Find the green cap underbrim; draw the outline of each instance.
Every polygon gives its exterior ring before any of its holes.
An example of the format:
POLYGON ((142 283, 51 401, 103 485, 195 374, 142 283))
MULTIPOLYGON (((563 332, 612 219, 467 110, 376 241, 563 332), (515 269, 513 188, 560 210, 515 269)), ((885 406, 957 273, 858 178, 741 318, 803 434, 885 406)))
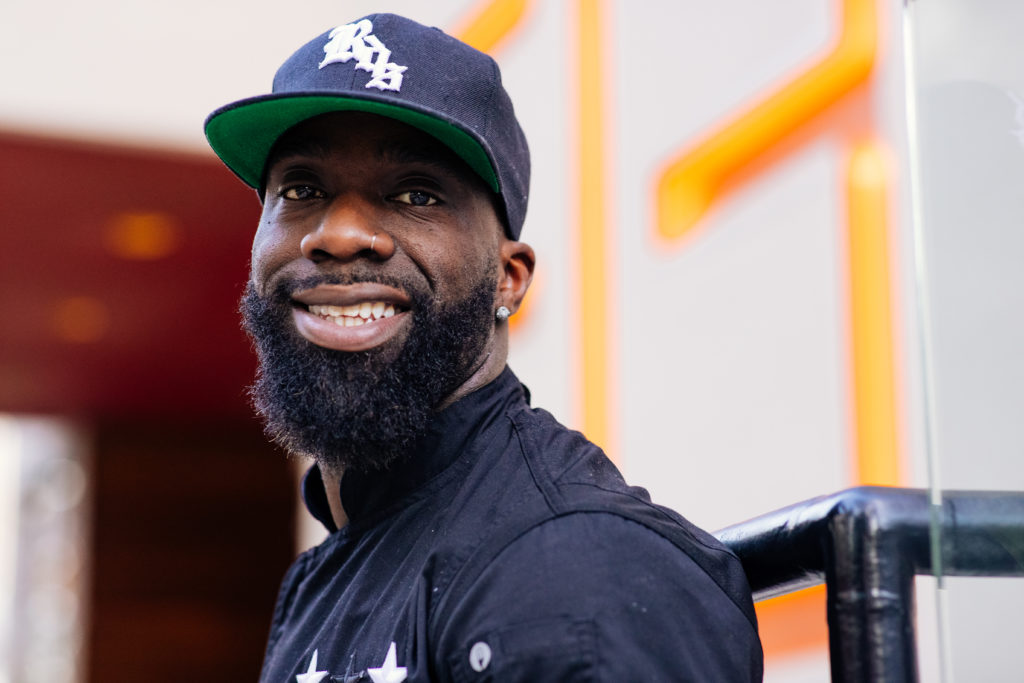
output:
POLYGON ((501 192, 497 177, 483 146, 466 131, 427 113, 373 100, 314 94, 308 95, 267 96, 242 101, 221 109, 210 116, 205 125, 205 133, 212 148, 227 166, 246 183, 255 188, 260 188, 267 158, 274 144, 283 133, 300 122, 322 114, 341 111, 361 111, 395 119, 424 131, 441 141, 471 167, 496 192, 501 192))

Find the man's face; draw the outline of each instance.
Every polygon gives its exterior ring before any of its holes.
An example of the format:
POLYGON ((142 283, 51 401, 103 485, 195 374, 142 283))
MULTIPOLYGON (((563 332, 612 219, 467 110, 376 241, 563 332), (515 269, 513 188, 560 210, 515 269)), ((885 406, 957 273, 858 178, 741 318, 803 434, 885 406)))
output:
POLYGON ((486 185, 445 147, 422 132, 392 120, 362 113, 337 113, 306 121, 282 136, 268 163, 264 209, 253 247, 251 283, 241 305, 246 327, 256 344, 262 366, 252 394, 272 436, 290 450, 313 456, 328 467, 378 468, 399 455, 422 432, 433 410, 481 366, 494 345, 493 308, 501 268, 498 257, 503 232, 486 185))

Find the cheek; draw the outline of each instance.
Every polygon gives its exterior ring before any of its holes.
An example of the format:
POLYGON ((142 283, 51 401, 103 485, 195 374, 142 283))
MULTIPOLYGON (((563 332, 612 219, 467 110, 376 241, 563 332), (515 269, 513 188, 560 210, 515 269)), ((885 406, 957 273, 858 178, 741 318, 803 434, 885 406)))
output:
POLYGON ((450 261, 450 272, 457 275, 459 296, 463 297, 475 290, 484 282, 491 282, 496 292, 498 288, 500 271, 498 254, 495 249, 490 249, 488 245, 480 242, 470 249, 464 249, 458 252, 455 258, 450 261))
POLYGON ((265 214, 262 218, 253 239, 251 255, 251 277, 257 288, 261 290, 261 283, 275 270, 287 260, 288 246, 284 237, 274 226, 274 224, 265 214))
POLYGON ((452 247, 450 254, 458 254, 453 260, 453 267, 459 270, 462 282, 466 287, 475 288, 484 280, 493 281, 496 291, 500 277, 500 248, 498 236, 501 229, 488 205, 485 209, 479 209, 474 215, 475 220, 462 233, 465 237, 452 247))

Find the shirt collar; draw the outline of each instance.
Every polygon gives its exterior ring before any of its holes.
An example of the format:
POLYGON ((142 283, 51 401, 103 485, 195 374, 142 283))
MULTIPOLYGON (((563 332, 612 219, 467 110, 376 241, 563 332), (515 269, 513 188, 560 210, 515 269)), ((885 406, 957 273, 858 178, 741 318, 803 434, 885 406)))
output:
MULTIPOLYGON (((351 525, 357 525, 377 512, 381 512, 408 495, 446 469, 463 453, 466 447, 479 432, 502 415, 509 404, 518 401, 529 401, 528 392, 507 366, 496 379, 441 411, 432 420, 425 435, 419 440, 408 456, 384 470, 371 472, 345 472, 341 482, 342 503, 351 525)), ((308 511, 332 533, 337 530, 331 514, 319 467, 315 465, 304 475, 302 494, 308 511)))

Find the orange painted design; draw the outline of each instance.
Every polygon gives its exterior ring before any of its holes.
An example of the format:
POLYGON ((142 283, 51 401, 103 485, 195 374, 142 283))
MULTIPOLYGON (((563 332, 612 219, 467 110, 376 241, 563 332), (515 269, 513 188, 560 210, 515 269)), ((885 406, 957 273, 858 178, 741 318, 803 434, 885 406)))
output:
POLYGON ((894 339, 892 317, 887 195, 889 168, 886 148, 873 141, 855 143, 849 157, 846 170, 847 197, 851 354, 856 467, 856 481, 860 484, 897 485, 901 482, 897 426, 894 339))
POLYGON ((490 0, 473 9, 468 16, 451 34, 482 52, 491 52, 521 21, 529 4, 528 0, 490 0))
POLYGON ((578 184, 576 195, 580 306, 580 377, 582 381, 582 430, 591 441, 608 450, 610 437, 609 382, 609 340, 607 271, 609 264, 607 253, 607 208, 604 202, 605 193, 604 80, 602 38, 604 10, 602 0, 578 0, 576 9, 578 82, 576 155, 578 184))
MULTIPOLYGON (((726 192, 764 170, 763 163, 774 156, 787 154, 786 141, 812 131, 820 117, 867 80, 874 64, 878 34, 875 0, 842 0, 842 27, 837 41, 825 57, 761 101, 701 139, 665 168, 658 180, 656 232, 661 239, 675 241, 689 233, 707 210, 726 192)), ((850 324, 856 479, 858 483, 899 484, 901 459, 897 436, 894 345, 891 315, 888 244, 887 171, 884 152, 876 143, 862 143, 855 146, 847 167, 850 324)), ((825 588, 821 586, 757 604, 763 645, 768 659, 827 646, 825 588)))
POLYGON ((836 44, 824 58, 757 104, 700 140, 679 159, 670 163, 659 178, 657 193, 657 231, 665 239, 673 240, 685 235, 737 177, 740 170, 775 145, 778 140, 802 126, 869 77, 875 60, 877 37, 875 0, 844 0, 842 4, 842 27, 836 44))
POLYGON ((792 655, 811 649, 825 648, 828 644, 828 635, 826 623, 826 592, 824 584, 760 602, 755 605, 762 644, 766 659, 772 659, 792 655))

